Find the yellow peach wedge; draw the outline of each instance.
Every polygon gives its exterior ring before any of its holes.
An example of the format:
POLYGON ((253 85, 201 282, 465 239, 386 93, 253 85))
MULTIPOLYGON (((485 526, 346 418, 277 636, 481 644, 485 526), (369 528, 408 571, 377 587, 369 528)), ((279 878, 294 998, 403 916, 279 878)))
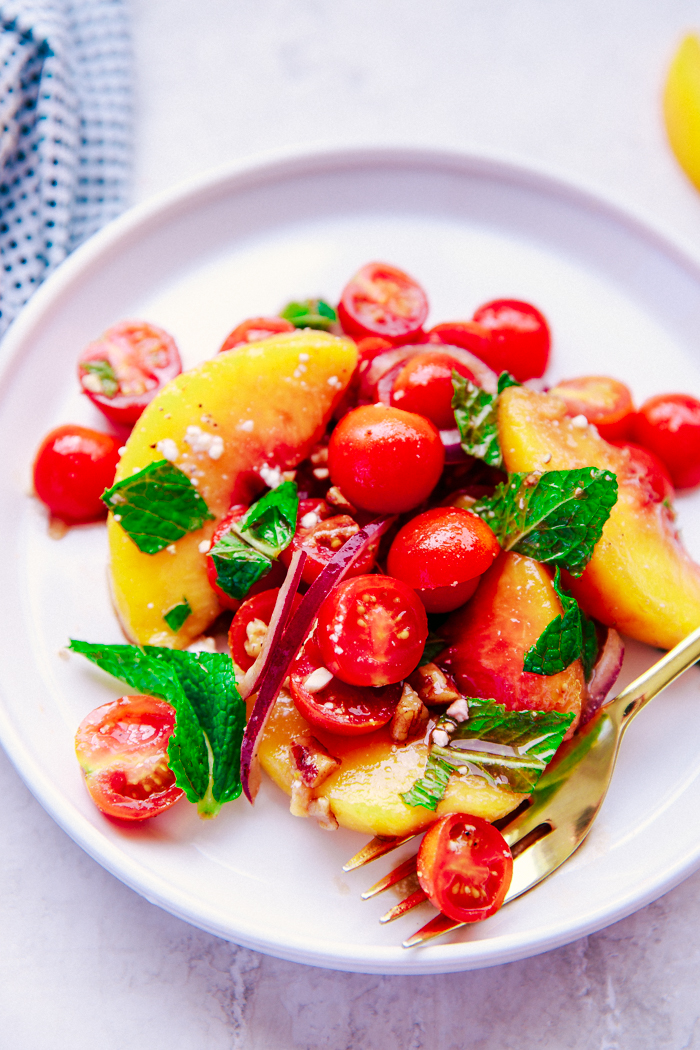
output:
POLYGON ((129 438, 117 470, 116 481, 130 477, 154 461, 168 459, 189 476, 215 518, 153 556, 140 551, 111 513, 108 524, 111 587, 115 606, 126 636, 135 643, 184 648, 219 615, 219 603, 207 579, 205 553, 207 543, 232 502, 248 502, 259 494, 264 476, 295 468, 321 436, 354 371, 358 355, 353 341, 320 332, 306 330, 273 337, 220 354, 172 380, 145 410, 129 438), (186 599, 192 611, 178 632, 170 629, 163 616, 186 599))
POLYGON ((700 41, 697 36, 689 34, 682 42, 670 66, 663 97, 663 110, 668 138, 674 153, 682 169, 695 186, 700 190, 700 41))

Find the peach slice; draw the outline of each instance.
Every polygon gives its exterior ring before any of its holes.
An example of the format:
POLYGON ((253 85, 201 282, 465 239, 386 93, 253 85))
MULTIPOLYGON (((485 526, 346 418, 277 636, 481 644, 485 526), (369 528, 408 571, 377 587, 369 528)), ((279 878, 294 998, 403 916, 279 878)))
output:
POLYGON ((306 330, 273 337, 217 355, 171 381, 146 409, 130 435, 117 470, 116 481, 125 479, 156 460, 169 459, 190 476, 215 519, 153 556, 139 550, 111 513, 108 524, 111 588, 117 612, 127 637, 135 643, 184 648, 216 618, 221 608, 207 580, 204 551, 216 527, 233 502, 248 502, 264 490, 264 481, 299 464, 323 432, 355 369, 357 354, 354 342, 321 332, 306 330), (179 631, 173 632, 162 617, 186 599, 192 611, 179 631))
POLYGON ((697 36, 689 34, 682 42, 670 66, 663 97, 663 108, 667 134, 674 153, 682 169, 695 186, 700 190, 700 41, 697 36))

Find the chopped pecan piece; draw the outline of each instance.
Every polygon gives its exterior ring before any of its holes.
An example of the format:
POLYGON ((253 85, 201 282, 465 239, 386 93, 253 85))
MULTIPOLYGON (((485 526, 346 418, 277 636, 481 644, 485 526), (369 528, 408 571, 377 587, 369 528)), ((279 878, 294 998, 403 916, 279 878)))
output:
POLYGON ((429 711, 417 693, 408 682, 405 682, 400 700, 394 713, 390 726, 391 738, 397 742, 403 742, 421 732, 429 719, 429 711))
POLYGON ((327 502, 345 511, 346 514, 353 515, 356 513, 356 509, 346 498, 337 486, 331 486, 328 490, 325 497, 327 502))
POLYGON ((255 618, 248 622, 246 626, 246 639, 244 643, 244 648, 249 657, 256 659, 262 649, 268 630, 268 625, 262 620, 255 618))
POLYGON ((294 767, 304 785, 310 788, 316 788, 328 778, 340 765, 340 760, 330 754, 324 746, 312 735, 307 734, 294 740, 290 745, 290 756, 294 767))
POLYGON ((461 695, 453 679, 434 663, 431 662, 417 668, 411 675, 409 680, 423 702, 428 705, 451 703, 460 698, 461 695))

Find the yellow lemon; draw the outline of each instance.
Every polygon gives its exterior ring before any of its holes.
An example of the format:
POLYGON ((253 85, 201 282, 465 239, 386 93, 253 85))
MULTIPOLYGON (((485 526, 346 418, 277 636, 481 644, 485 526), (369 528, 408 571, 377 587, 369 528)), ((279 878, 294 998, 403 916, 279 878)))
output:
POLYGON ((671 64, 665 87, 663 101, 664 116, 669 140, 674 153, 684 171, 696 187, 700 190, 700 41, 696 35, 689 34, 682 42, 671 64))

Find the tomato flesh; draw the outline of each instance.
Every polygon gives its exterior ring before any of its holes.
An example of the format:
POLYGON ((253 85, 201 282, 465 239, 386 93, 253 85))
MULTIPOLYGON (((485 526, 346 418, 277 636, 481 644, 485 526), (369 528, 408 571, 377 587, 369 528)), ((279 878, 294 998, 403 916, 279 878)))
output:
POLYGON ((551 343, 550 331, 546 320, 539 310, 531 304, 517 300, 503 299, 491 301, 479 307, 472 317, 475 322, 490 332, 491 338, 484 352, 477 354, 496 372, 508 371, 521 383, 528 379, 541 377, 545 372, 549 358, 551 343))
POLYGON ((418 593, 428 612, 449 612, 459 607, 475 592, 479 576, 489 568, 500 551, 500 546, 492 530, 478 516, 458 507, 438 507, 419 514, 400 529, 391 546, 387 561, 387 569, 390 575, 404 581, 418 593))
POLYGON ((344 331, 357 340, 378 335, 394 345, 408 341, 420 333, 428 312, 428 302, 424 291, 416 281, 401 270, 384 263, 374 262, 363 266, 343 290, 338 308, 338 316, 344 331))
POLYGON ((79 359, 78 372, 82 390, 109 420, 118 425, 131 426, 162 387, 182 371, 180 355, 174 340, 166 331, 154 325, 139 321, 124 321, 110 328, 97 340, 86 347, 79 359))
POLYGON ((430 421, 419 415, 383 405, 367 405, 353 410, 343 417, 333 432, 329 443, 328 464, 332 481, 356 507, 376 513, 398 513, 412 509, 428 497, 439 480, 444 464, 444 450, 438 430, 430 421))
POLYGON ((81 723, 76 734, 76 754, 84 774, 87 788, 95 804, 105 814, 125 821, 141 821, 154 816, 169 808, 183 796, 183 791, 175 785, 175 776, 168 764, 167 747, 175 725, 175 711, 169 704, 154 697, 139 695, 122 697, 92 711, 81 723))
POLYGON ((678 488, 690 488, 700 484, 700 401, 687 394, 664 394, 650 398, 641 407, 634 420, 632 437, 634 441, 647 448, 662 461, 668 470, 674 485, 678 488))
POLYGON ((385 725, 391 720, 401 695, 401 687, 398 683, 378 688, 360 687, 346 683, 334 676, 323 688, 312 691, 307 688, 307 683, 313 673, 324 666, 322 654, 314 638, 307 641, 291 667, 290 674, 290 688, 296 706, 301 714, 313 727, 343 736, 358 736, 373 732, 385 725))
POLYGON ((475 377, 466 365, 445 353, 435 352, 428 352, 414 356, 401 370, 394 381, 391 395, 391 404, 404 410, 421 415, 433 422, 438 429, 452 429, 456 426, 452 407, 453 387, 451 371, 455 370, 465 378, 474 382, 475 377))
POLYGON ((413 590, 403 582, 387 576, 368 575, 345 580, 330 593, 319 609, 316 636, 324 666, 343 682, 353 685, 378 687, 399 682, 414 670, 420 660, 428 633, 427 617, 423 606, 413 590))
POLYGON ((481 921, 492 915, 502 906, 512 880, 513 860, 509 847, 498 830, 484 819, 467 814, 453 813, 443 818, 430 828, 423 839, 417 858, 417 872, 421 887, 435 907, 455 921, 470 923, 481 921))
POLYGON ((631 392, 627 386, 619 381, 607 376, 584 376, 561 382, 548 392, 566 402, 568 414, 572 416, 583 415, 588 421, 596 426, 600 434, 605 440, 612 441, 623 440, 629 436, 634 418, 634 408, 631 392))
POLYGON ((100 497, 113 483, 119 456, 120 443, 113 436, 81 426, 64 425, 50 432, 44 439, 37 453, 33 468, 34 488, 39 498, 49 509, 52 515, 70 524, 85 523, 106 517, 107 511, 100 497))
POLYGON ((295 327, 291 322, 281 317, 256 317, 248 319, 240 324, 230 332, 220 348, 219 353, 233 349, 239 346, 262 340, 281 333, 295 332, 295 327))

